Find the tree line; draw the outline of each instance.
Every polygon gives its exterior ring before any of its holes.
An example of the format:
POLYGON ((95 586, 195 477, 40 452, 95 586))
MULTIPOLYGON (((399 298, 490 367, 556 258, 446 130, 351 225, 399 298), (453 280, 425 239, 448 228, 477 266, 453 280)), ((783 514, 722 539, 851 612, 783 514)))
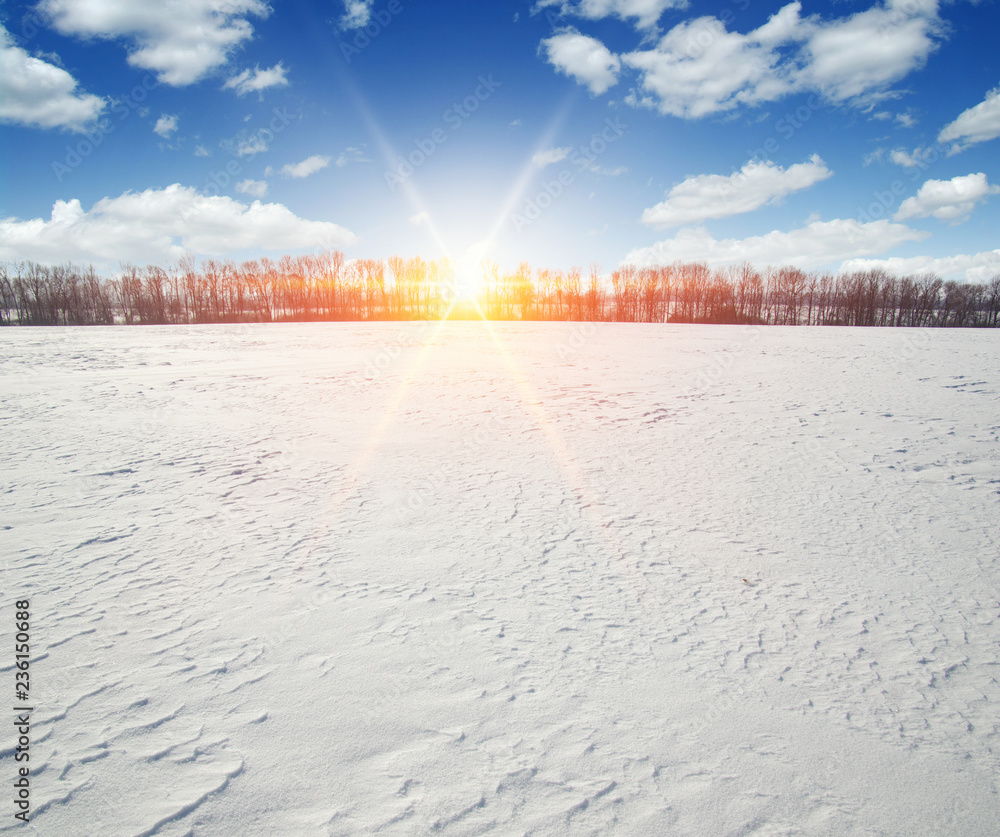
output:
POLYGON ((896 276, 879 268, 840 274, 805 272, 792 267, 758 269, 748 263, 713 270, 703 263, 680 263, 657 267, 622 266, 607 277, 593 264, 586 276, 579 267, 565 271, 533 268, 526 262, 507 273, 491 262, 483 262, 474 301, 463 299, 452 261, 403 258, 346 260, 340 251, 320 254, 238 262, 186 259, 169 268, 124 264, 112 276, 102 276, 91 267, 41 265, 30 261, 0 264, 0 325, 89 325, 401 320, 439 319, 447 316, 501 320, 563 320, 798 325, 996 327, 1000 318, 1000 273, 984 284, 945 281, 934 275, 896 276))

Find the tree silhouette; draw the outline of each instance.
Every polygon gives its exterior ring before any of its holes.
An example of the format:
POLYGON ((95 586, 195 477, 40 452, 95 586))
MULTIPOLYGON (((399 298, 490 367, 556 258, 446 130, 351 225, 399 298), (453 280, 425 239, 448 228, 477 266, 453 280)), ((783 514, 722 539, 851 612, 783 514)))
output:
POLYGON ((481 286, 474 305, 458 304, 455 267, 447 258, 428 262, 419 257, 346 260, 340 251, 253 260, 240 263, 207 259, 199 265, 189 257, 168 268, 123 263, 110 278, 74 265, 47 266, 28 261, 0 265, 0 325, 187 324, 240 322, 437 319, 446 316, 482 316, 498 320, 567 320, 890 327, 997 327, 1000 323, 1000 273, 985 283, 946 282, 934 275, 897 277, 879 268, 838 275, 807 273, 792 266, 769 267, 762 272, 749 263, 712 270, 704 263, 685 263, 639 268, 629 264, 612 271, 606 282, 599 265, 591 265, 585 286, 580 268, 535 270, 527 261, 506 273, 490 260, 481 263, 481 286))

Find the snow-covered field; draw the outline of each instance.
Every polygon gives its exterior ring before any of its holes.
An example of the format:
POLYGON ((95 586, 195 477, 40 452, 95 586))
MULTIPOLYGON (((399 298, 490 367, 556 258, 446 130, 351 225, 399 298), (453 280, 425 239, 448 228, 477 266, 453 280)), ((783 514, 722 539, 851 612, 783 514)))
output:
POLYGON ((885 834, 994 835, 1000 832, 1000 399, 1000 333, 986 331, 453 323, 0 330, 0 417, 4 449, 0 489, 0 672, 12 707, 14 600, 32 602, 31 824, 13 819, 14 726, 0 737, 0 778, 6 789, 0 831, 46 835, 666 835, 885 834))

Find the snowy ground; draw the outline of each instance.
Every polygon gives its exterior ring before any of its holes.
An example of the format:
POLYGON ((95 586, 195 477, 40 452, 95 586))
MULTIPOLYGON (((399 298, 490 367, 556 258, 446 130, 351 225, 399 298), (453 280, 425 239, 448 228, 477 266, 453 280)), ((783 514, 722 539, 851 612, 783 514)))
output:
POLYGON ((13 726, 0 739, 0 777, 8 791, 0 831, 46 835, 553 835, 1000 834, 1000 592, 1000 335, 995 332, 543 324, 447 323, 80 329, 0 330, 0 416, 4 453, 0 485, 0 672, 13 692, 13 601, 32 600, 32 824, 13 819, 13 726))

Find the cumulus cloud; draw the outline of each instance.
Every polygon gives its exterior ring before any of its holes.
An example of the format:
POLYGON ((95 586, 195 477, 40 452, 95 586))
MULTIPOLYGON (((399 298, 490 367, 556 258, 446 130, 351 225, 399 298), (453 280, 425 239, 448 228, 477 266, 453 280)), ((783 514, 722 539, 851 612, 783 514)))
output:
POLYGON ((622 61, 598 40, 570 29, 561 32, 541 42, 546 58, 557 70, 589 88, 596 95, 602 94, 617 83, 622 61))
POLYGON ((615 55, 602 42, 571 30, 542 41, 547 59, 555 68, 600 94, 617 82, 624 66, 639 73, 639 88, 626 98, 626 102, 684 118, 694 118, 777 100, 792 93, 813 92, 832 102, 866 103, 885 94, 888 87, 924 65, 943 37, 944 27, 938 15, 937 0, 892 0, 846 17, 826 21, 818 15, 802 17, 800 2, 788 3, 761 26, 745 34, 727 29, 731 15, 693 17, 671 28, 651 47, 615 55))
POLYGON ((631 95, 628 100, 632 104, 648 106, 667 114, 688 118, 695 118, 749 104, 775 100, 791 92, 794 87, 790 68, 781 66, 780 45, 801 39, 799 7, 796 3, 782 9, 760 28, 745 35, 728 31, 722 21, 713 17, 702 17, 684 22, 670 29, 653 49, 634 51, 621 57, 625 65, 639 71, 641 92, 631 95))
POLYGON ((906 258, 897 257, 886 259, 852 259, 844 262, 841 266, 841 271, 848 272, 882 269, 898 276, 935 274, 946 279, 963 279, 970 282, 984 282, 1000 274, 1000 249, 972 254, 958 254, 946 257, 923 256, 906 258))
POLYGON ((201 145, 197 145, 194 151, 194 155, 200 157, 207 157, 211 156, 211 152, 208 149, 201 145))
POLYGON ((287 252, 321 247, 328 248, 347 246, 356 242, 356 236, 338 224, 300 219, 282 204, 253 202, 250 206, 225 196, 205 196, 194 189, 176 184, 161 189, 104 198, 85 211, 78 199, 55 202, 49 219, 0 219, 0 260, 28 259, 49 264, 71 261, 112 267, 123 261, 162 263, 178 260, 186 254, 224 256, 247 250, 274 250, 287 252))
POLYGON ((763 162, 751 161, 729 176, 713 174, 690 177, 672 188, 664 201, 644 211, 642 221, 647 224, 663 228, 699 223, 705 220, 750 212, 779 200, 786 195, 805 189, 831 176, 832 172, 818 155, 813 155, 808 162, 793 165, 786 170, 770 161, 763 162))
POLYGON ((572 15, 587 19, 595 20, 610 17, 616 17, 623 20, 635 19, 639 27, 646 28, 654 26, 665 10, 672 8, 686 8, 688 4, 687 0, 577 0, 577 2, 567 2, 563 0, 538 0, 532 12, 551 7, 558 7, 561 14, 572 15))
POLYGON ((540 151, 533 155, 532 159, 532 163, 539 167, 545 167, 560 162, 568 157, 572 150, 572 147, 558 147, 540 151))
POLYGON ((176 87, 192 84, 227 62, 232 51, 252 37, 253 29, 246 16, 267 17, 272 9, 262 0, 176 0, 166 3, 155 0, 42 0, 37 7, 59 33, 83 38, 120 39, 128 43, 128 63, 132 66, 156 72, 159 81, 176 87))
POLYGON ((344 0, 344 4, 345 11, 340 20, 340 24, 343 29, 358 29, 367 25, 370 21, 372 8, 374 4, 374 0, 344 0))
POLYGON ((1000 86, 987 93, 983 101, 962 113, 952 122, 943 128, 938 137, 938 141, 942 143, 953 142, 952 152, 957 153, 975 144, 991 140, 1000 136, 1000 86))
POLYGON ((243 194, 247 194, 253 197, 262 198, 266 196, 268 191, 268 185, 266 181, 260 181, 247 179, 240 182, 235 185, 236 191, 243 194))
POLYGON ((239 97, 251 92, 260 93, 264 90, 273 87, 279 87, 288 86, 287 71, 280 62, 269 69, 262 70, 256 65, 253 71, 245 70, 241 73, 232 77, 223 85, 223 89, 234 89, 239 97))
POLYGON ((295 178, 304 178, 327 167, 331 161, 331 156, 314 155, 298 163, 285 165, 282 169, 282 174, 295 178))
POLYGON ((938 16, 938 0, 887 0, 887 2, 838 20, 823 22, 811 17, 804 27, 808 33, 800 75, 802 83, 821 91, 833 101, 845 101, 885 87, 903 78, 911 72, 924 66, 928 57, 938 46, 945 29, 938 16))
POLYGON ((178 130, 178 116, 163 114, 157 121, 154 127, 154 132, 165 139, 169 139, 170 135, 178 130))
POLYGON ((930 234, 882 219, 866 223, 851 219, 837 219, 830 221, 816 221, 801 228, 789 231, 776 231, 743 239, 715 239, 703 228, 684 228, 675 237, 629 253, 625 262, 643 266, 670 264, 677 261, 704 261, 713 266, 739 263, 745 261, 762 265, 792 265, 805 269, 817 268, 854 257, 879 254, 905 242, 921 240, 930 234))
POLYGON ((106 106, 105 100, 96 96, 78 91, 78 82, 64 69, 30 55, 15 43, 6 28, 0 25, 0 121, 40 128, 61 128, 81 132, 100 115, 106 106))
POLYGON ((894 217, 896 221, 914 218, 931 217, 956 224, 966 221, 977 204, 992 194, 1000 193, 1000 187, 990 185, 985 173, 980 172, 962 176, 956 176, 949 180, 928 180, 921 186, 916 195, 905 200, 894 217))

